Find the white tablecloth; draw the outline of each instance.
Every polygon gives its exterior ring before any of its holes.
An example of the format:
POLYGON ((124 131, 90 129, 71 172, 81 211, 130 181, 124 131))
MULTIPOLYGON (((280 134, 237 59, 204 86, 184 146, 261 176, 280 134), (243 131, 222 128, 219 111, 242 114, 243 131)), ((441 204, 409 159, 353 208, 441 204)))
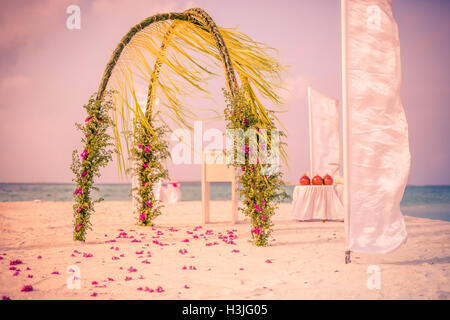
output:
POLYGON ((308 220, 343 220, 344 216, 344 210, 340 194, 342 190, 342 186, 329 185, 309 185, 307 186, 296 186, 293 194, 292 211, 292 215, 294 219, 303 221, 308 220))
POLYGON ((181 201, 181 187, 179 182, 168 182, 166 187, 163 193, 163 199, 161 199, 165 202, 173 203, 181 201))

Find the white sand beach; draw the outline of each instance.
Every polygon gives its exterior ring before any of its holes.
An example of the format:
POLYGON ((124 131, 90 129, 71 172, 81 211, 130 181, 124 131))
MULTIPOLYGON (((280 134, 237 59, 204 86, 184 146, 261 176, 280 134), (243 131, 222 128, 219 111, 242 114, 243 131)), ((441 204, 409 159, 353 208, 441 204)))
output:
POLYGON ((344 231, 342 222, 297 222, 291 220, 290 204, 282 204, 273 221, 275 225, 271 246, 263 248, 253 246, 250 241, 249 226, 241 215, 237 225, 229 224, 231 205, 230 201, 212 201, 211 206, 212 224, 201 225, 201 202, 183 202, 166 205, 161 216, 156 219, 157 227, 139 227, 132 213, 131 202, 106 202, 98 204, 92 219, 93 230, 88 233, 86 244, 72 241, 72 202, 0 202, 0 296, 16 299, 450 299, 450 222, 419 218, 405 217, 409 237, 407 243, 394 252, 385 255, 353 254, 352 264, 344 265, 344 231), (381 289, 369 289, 366 284, 370 275, 366 269, 373 264, 381 269, 381 289), (71 275, 68 271, 73 264, 80 269, 81 289, 69 289, 65 283, 71 275), (34 289, 28 293, 20 291, 26 285, 31 285, 34 289))

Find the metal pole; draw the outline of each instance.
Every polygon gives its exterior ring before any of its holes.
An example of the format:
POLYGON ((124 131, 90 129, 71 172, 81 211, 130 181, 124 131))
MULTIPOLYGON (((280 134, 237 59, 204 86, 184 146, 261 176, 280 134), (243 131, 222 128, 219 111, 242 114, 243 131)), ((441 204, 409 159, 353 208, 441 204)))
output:
POLYGON ((346 40, 347 32, 347 0, 341 0, 341 46, 342 86, 342 96, 343 118, 343 160, 344 182, 344 192, 343 196, 344 204, 344 217, 345 239, 345 263, 347 264, 351 262, 349 243, 349 229, 350 207, 350 175, 349 168, 350 170, 349 155, 350 157, 349 148, 350 147, 349 140, 349 113, 347 95, 347 59, 347 38, 346 40))
POLYGON ((310 179, 311 177, 311 180, 315 173, 313 171, 313 162, 313 140, 312 136, 313 132, 312 127, 312 115, 311 96, 311 88, 309 87, 307 88, 308 106, 308 110, 309 130, 309 135, 310 155, 310 179))

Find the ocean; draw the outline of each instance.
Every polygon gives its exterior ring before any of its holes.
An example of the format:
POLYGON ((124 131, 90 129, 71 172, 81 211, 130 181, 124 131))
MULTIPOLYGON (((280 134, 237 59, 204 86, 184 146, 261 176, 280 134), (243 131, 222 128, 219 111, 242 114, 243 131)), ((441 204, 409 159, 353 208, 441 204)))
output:
MULTIPOLYGON (((450 186, 407 186, 401 205, 403 215, 441 220, 450 221, 450 186)), ((32 201, 38 199, 44 201, 73 201, 73 196, 74 184, 30 183, 0 183, 0 202, 15 201, 32 201)), ((94 192, 92 196, 97 197, 101 196, 107 201, 131 201, 131 184, 98 184, 100 191, 99 193, 94 192)), ((198 182, 181 182, 181 201, 201 201, 201 184, 198 182)), ((212 183, 210 193, 211 200, 231 200, 231 183, 212 183)), ((287 193, 292 196, 294 186, 286 186, 287 193)))

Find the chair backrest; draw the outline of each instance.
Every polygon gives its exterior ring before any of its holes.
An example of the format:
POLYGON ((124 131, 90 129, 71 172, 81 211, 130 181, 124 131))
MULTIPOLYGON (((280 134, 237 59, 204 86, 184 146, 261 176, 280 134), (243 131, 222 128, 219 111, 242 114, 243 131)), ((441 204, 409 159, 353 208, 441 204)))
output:
POLYGON ((203 163, 205 171, 205 181, 210 182, 233 182, 235 179, 235 168, 231 166, 229 168, 225 161, 225 152, 222 150, 207 150, 203 152, 203 163))

